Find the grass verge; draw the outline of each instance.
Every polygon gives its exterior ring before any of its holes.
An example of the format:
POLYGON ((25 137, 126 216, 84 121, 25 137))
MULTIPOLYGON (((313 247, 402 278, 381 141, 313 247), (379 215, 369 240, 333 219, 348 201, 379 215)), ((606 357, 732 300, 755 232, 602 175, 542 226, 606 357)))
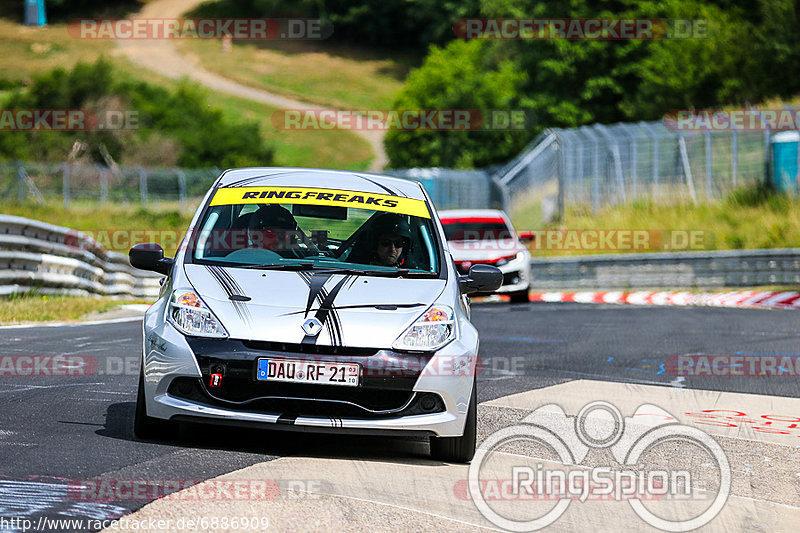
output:
POLYGON ((210 71, 245 85, 321 105, 347 109, 390 109, 411 66, 406 63, 378 56, 371 52, 342 45, 321 44, 310 42, 262 42, 236 41, 228 52, 223 51, 220 41, 199 39, 178 41, 177 47, 185 57, 210 71))
POLYGON ((111 55, 116 49, 112 40, 99 40, 77 39, 70 36, 65 24, 54 24, 43 27, 29 27, 0 18, 0 57, 4 58, 0 66, 0 78, 6 85, 21 86, 31 83, 35 75, 44 73, 59 67, 70 70, 78 61, 93 62, 103 55, 111 55))
POLYGON ((108 311, 124 304, 139 303, 152 303, 144 300, 124 300, 109 298, 99 298, 72 296, 50 295, 41 295, 34 292, 0 297, 0 325, 8 325, 32 322, 73 321, 79 320, 90 314, 108 311))
POLYGON ((537 256, 580 255, 602 253, 783 248, 800 247, 800 199, 774 194, 760 186, 736 190, 724 200, 716 203, 661 205, 647 200, 605 209, 596 215, 591 214, 591 207, 569 207, 562 222, 543 225, 539 219, 541 197, 531 195, 516 204, 512 211, 512 218, 517 230, 541 229, 551 230, 581 230, 645 230, 653 239, 648 247, 621 247, 610 249, 599 246, 592 248, 580 247, 568 249, 566 238, 560 241, 564 246, 549 246, 547 242, 532 243, 532 254, 537 256))

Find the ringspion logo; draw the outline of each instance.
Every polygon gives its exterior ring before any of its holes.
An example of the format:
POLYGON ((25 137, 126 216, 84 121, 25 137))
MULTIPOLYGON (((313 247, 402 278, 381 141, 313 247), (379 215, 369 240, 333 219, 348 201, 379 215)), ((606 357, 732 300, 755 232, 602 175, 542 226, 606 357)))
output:
POLYGON ((700 429, 680 424, 668 413, 655 405, 643 404, 631 416, 625 417, 611 402, 595 401, 585 405, 576 416, 568 416, 559 405, 550 404, 539 407, 518 424, 492 433, 481 445, 470 464, 467 480, 455 483, 454 490, 457 497, 469 497, 484 517, 500 528, 520 532, 540 530, 555 523, 571 505, 595 500, 627 502, 643 522, 665 531, 690 531, 708 524, 723 508, 730 493, 731 469, 725 453, 716 441, 700 429), (675 453, 676 449, 701 456, 704 470, 683 468, 681 463, 664 460, 664 453, 675 453), (608 451, 619 466, 603 465, 589 467, 582 464, 592 449, 608 451), (558 459, 554 461, 539 459, 540 447, 554 452, 558 459))

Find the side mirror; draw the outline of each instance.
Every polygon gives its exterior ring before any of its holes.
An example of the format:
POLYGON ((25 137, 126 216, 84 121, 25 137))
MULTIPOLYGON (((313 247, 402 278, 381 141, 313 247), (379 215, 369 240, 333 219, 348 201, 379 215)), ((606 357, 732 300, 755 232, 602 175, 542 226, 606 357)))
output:
POLYGON ((528 244, 535 241, 536 236, 534 232, 530 231, 518 231, 518 237, 521 243, 528 244))
POLYGON ((470 269, 468 275, 463 276, 459 276, 459 285, 461 290, 464 294, 468 294, 478 292, 493 292, 501 286, 503 281, 503 274, 497 267, 485 264, 475 264, 470 269))
POLYGON ((174 258, 165 258, 163 249, 160 245, 153 243, 140 243, 132 247, 129 252, 129 257, 131 265, 136 268, 153 271, 161 274, 168 275, 174 262, 174 258))

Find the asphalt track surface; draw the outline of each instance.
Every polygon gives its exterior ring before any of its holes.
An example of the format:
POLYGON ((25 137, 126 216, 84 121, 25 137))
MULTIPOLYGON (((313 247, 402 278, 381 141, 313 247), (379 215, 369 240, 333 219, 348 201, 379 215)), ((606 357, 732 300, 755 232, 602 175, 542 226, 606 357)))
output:
MULTIPOLYGON (((447 473, 455 483, 464 478, 465 467, 438 469, 427 458, 427 443, 415 440, 298 434, 260 430, 187 426, 172 441, 142 442, 131 435, 141 344, 141 321, 108 324, 0 329, 0 356, 88 356, 96 359, 98 372, 84 376, 0 376, 0 518, 27 518, 36 523, 41 518, 112 518, 135 511, 150 502, 147 495, 130 500, 76 496, 75 488, 88 480, 205 480, 243 469, 276 465, 269 476, 307 480, 312 490, 321 484, 329 489, 349 474, 337 471, 353 459, 366 461, 361 475, 377 480, 395 469, 414 468, 412 473, 400 471, 390 475, 426 480, 427 470, 447 473), (313 475, 298 471, 313 464, 313 475)), ((631 396, 652 397, 663 406, 676 391, 721 391, 738 394, 715 396, 700 392, 699 407, 713 408, 730 401, 743 411, 785 407, 780 416, 800 416, 800 383, 796 377, 675 377, 662 366, 669 356, 689 354, 800 354, 797 312, 709 308, 636 307, 572 304, 509 304, 500 302, 473 305, 473 321, 481 333, 482 371, 479 376, 479 441, 496 429, 512 424, 537 405, 519 406, 520 401, 582 401, 582 397, 627 403, 631 396)), ((464 501, 464 516, 448 504, 437 512, 409 513, 412 503, 382 504, 386 517, 368 507, 369 494, 351 498, 352 513, 337 514, 343 507, 342 501, 313 500, 272 508, 272 530, 292 529, 455 530, 490 528, 494 525, 476 519, 473 503, 464 501), (360 512, 374 517, 362 523, 352 517, 360 512), (309 517, 315 508, 328 513, 309 517)), ((736 441, 732 435, 721 432, 734 472, 745 471, 752 489, 790 514, 800 509, 800 474, 797 436, 791 430, 762 439, 736 441), (740 460, 749 453, 765 460, 749 459, 744 469, 740 460)), ((739 530, 764 529, 764 523, 752 518, 764 510, 740 510, 742 514, 724 524, 739 530)), ((591 519, 578 514, 562 522, 563 527, 578 526, 591 519)), ((22 531, 18 524, 0 521, 0 531, 22 531)), ((780 517, 764 530, 781 530, 780 517)), ((166 512, 154 504, 150 514, 166 512)))

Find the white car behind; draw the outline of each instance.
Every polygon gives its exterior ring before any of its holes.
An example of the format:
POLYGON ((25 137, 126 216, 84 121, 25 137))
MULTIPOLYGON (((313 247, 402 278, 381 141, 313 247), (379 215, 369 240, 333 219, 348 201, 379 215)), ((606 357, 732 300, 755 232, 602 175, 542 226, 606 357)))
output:
POLYGON ((503 284, 495 293, 508 295, 512 302, 528 302, 532 279, 530 261, 530 253, 518 236, 508 216, 503 211, 486 209, 471 209, 467 210, 449 210, 439 211, 440 220, 443 226, 452 256, 460 273, 467 273, 473 264, 486 264, 498 267, 503 274, 503 284))

